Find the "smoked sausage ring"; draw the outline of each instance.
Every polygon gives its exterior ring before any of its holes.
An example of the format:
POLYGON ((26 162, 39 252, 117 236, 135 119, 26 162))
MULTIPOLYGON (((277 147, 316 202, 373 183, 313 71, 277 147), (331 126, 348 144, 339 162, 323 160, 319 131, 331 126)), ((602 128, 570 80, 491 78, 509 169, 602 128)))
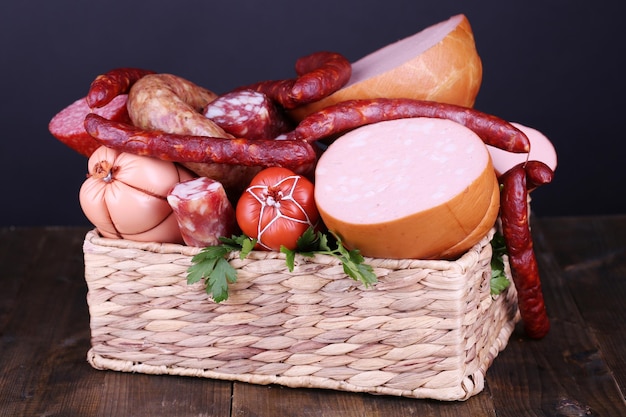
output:
POLYGON ((239 88, 240 89, 248 89, 262 92, 285 109, 291 109, 320 100, 337 91, 347 84, 352 74, 352 67, 348 59, 338 53, 326 51, 321 51, 299 58, 294 65, 298 77, 292 79, 263 81, 239 88))

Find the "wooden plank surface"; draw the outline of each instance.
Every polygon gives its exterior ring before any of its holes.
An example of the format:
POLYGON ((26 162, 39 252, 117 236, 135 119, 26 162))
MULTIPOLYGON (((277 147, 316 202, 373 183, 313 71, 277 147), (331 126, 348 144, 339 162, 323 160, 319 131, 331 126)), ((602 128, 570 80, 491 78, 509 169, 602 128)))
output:
POLYGON ((548 337, 539 341, 527 340, 519 328, 487 373, 487 383, 484 391, 464 402, 441 402, 312 389, 295 389, 184 377, 143 375, 93 370, 85 360, 90 338, 81 246, 86 230, 81 228, 0 229, 0 399, 0 416, 283 416, 499 416, 625 416, 626 371, 622 353, 626 351, 626 227, 626 216, 535 219, 533 230, 552 327, 548 337))

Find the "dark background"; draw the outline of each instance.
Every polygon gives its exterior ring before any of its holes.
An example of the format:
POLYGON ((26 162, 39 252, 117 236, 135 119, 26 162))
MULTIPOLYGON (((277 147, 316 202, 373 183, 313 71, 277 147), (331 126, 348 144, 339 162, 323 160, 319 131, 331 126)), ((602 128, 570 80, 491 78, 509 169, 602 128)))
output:
POLYGON ((534 194, 533 209, 541 216, 626 213, 623 120, 625 91, 623 57, 625 51, 623 23, 625 4, 622 0, 602 1, 551 0, 501 1, 424 1, 412 0, 360 1, 320 0, 316 2, 232 0, 221 2, 184 0, 170 1, 4 0, 0 6, 0 37, 1 47, 0 108, 2 135, 0 142, 0 226, 73 225, 87 224, 76 198, 86 172, 86 159, 55 140, 47 131, 47 123, 56 112, 85 94, 94 76, 118 66, 140 67, 180 75, 219 93, 254 81, 292 77, 294 60, 303 55, 320 50, 338 51, 353 60, 460 12, 468 15, 484 67, 483 84, 476 103, 478 109, 537 128, 553 140, 560 159, 554 182, 534 194))

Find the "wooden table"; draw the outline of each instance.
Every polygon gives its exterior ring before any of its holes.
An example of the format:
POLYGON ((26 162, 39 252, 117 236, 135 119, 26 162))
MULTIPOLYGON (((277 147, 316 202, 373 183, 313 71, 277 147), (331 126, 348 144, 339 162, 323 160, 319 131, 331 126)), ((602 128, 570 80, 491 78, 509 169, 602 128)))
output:
POLYGON ((154 376, 95 370, 85 361, 90 336, 81 247, 86 228, 0 228, 0 416, 384 416, 626 416, 626 215, 602 217, 539 218, 532 223, 552 329, 544 340, 527 340, 518 329, 488 372, 485 391, 464 402, 442 402, 310 389, 293 389, 275 386, 262 386, 186 377, 154 376))

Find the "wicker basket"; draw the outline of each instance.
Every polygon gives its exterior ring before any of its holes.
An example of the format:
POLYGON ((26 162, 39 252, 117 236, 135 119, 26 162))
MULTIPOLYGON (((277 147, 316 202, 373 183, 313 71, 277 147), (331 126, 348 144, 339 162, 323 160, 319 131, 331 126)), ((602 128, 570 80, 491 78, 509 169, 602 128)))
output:
POLYGON ((296 387, 318 388, 441 400, 465 400, 483 390, 486 370, 505 346, 519 317, 515 289, 512 284, 507 291, 494 299, 490 295, 491 233, 456 261, 434 261, 366 259, 380 279, 373 288, 366 289, 343 273, 341 264, 333 257, 322 255, 313 259, 297 257, 295 270, 289 273, 282 253, 254 251, 242 261, 235 252, 229 261, 238 271, 238 281, 230 286, 230 299, 217 305, 208 297, 201 283, 187 285, 186 271, 199 248, 170 244, 143 243, 103 238, 91 230, 84 241, 84 251, 92 343, 87 359, 94 368, 151 374, 181 375, 296 387))

